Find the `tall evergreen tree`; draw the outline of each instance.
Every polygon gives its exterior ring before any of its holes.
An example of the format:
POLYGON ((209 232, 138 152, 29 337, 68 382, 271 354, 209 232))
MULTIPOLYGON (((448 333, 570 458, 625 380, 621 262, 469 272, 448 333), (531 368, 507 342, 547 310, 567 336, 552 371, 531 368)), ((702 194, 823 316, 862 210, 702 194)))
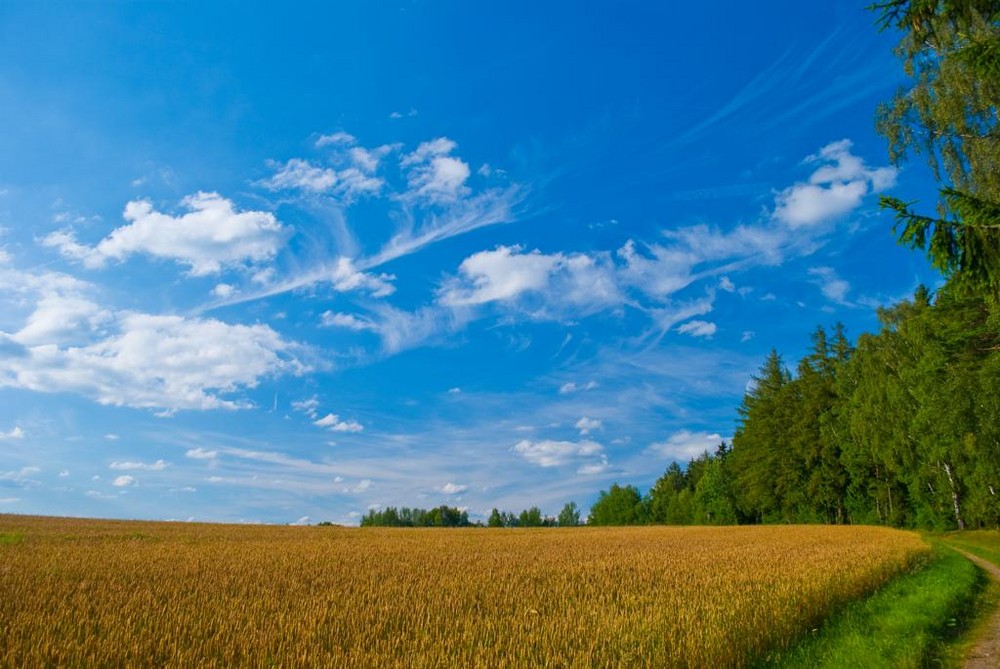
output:
POLYGON ((776 350, 772 350, 758 374, 753 377, 750 390, 746 393, 739 409, 740 421, 733 438, 733 447, 730 458, 735 479, 737 510, 744 522, 761 522, 778 519, 780 515, 779 489, 783 487, 782 472, 788 470, 781 460, 790 456, 786 429, 793 413, 788 403, 791 378, 776 350))

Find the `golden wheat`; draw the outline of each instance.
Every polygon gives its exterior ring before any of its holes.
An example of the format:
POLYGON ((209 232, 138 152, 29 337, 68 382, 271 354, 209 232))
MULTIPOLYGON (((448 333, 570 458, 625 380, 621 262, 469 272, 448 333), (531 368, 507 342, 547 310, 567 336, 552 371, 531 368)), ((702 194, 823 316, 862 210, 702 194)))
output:
POLYGON ((306 528, 99 521, 0 516, 0 535, 17 539, 0 542, 0 666, 253 666, 476 667, 571 666, 740 667, 816 628, 832 609, 877 587, 928 549, 915 534, 867 527, 598 528, 502 530, 306 528))

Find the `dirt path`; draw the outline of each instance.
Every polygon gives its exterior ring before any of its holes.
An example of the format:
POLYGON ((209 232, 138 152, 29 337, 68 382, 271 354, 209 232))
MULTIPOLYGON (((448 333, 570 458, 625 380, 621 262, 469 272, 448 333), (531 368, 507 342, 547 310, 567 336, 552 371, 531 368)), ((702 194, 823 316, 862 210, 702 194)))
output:
MULTIPOLYGON (((989 623, 986 633, 970 651, 964 664, 965 669, 997 669, 1000 665, 1000 607, 994 613, 989 623)), ((990 562, 964 551, 959 551, 969 559, 985 570, 995 579, 1000 581, 1000 568, 990 562)))

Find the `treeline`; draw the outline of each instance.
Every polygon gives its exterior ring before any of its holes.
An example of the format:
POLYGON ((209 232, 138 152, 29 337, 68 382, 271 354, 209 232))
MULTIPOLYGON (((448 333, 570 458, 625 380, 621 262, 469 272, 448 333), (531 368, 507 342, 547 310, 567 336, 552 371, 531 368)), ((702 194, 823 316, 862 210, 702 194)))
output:
POLYGON ((716 452, 693 459, 685 471, 673 463, 644 498, 634 486, 614 486, 602 493, 590 512, 590 524, 859 523, 938 529, 1000 527, 1000 308, 997 301, 949 284, 932 300, 926 288, 919 288, 912 299, 878 311, 880 332, 862 335, 853 348, 838 325, 830 336, 822 327, 813 333, 811 349, 791 374, 776 351, 770 353, 743 399, 731 449, 722 443, 716 452))
POLYGON ((741 422, 733 438, 733 451, 728 460, 739 519, 746 521, 874 523, 936 529, 997 526, 1000 522, 1000 312, 997 301, 950 283, 932 301, 928 290, 919 288, 912 299, 878 311, 880 332, 860 335, 856 349, 848 347, 839 328, 831 346, 822 330, 815 332, 811 353, 799 363, 796 377, 791 377, 775 352, 768 358, 740 409, 741 422))
MULTIPOLYGON (((370 509, 362 518, 360 523, 361 527, 459 527, 484 526, 483 522, 470 522, 467 510, 443 505, 432 509, 388 507, 384 509, 370 509)), ((575 526, 580 524, 580 511, 574 501, 566 504, 557 517, 545 516, 537 506, 524 510, 517 515, 494 508, 484 525, 491 527, 536 527, 575 526)))
POLYGON ((539 508, 535 506, 523 511, 518 515, 493 508, 486 524, 489 527, 559 527, 577 526, 581 524, 581 516, 580 511, 575 502, 569 502, 563 508, 557 517, 544 516, 539 508))
POLYGON ((473 525, 470 521, 466 510, 444 505, 431 509, 411 508, 405 507, 399 508, 391 506, 381 510, 371 509, 363 516, 360 523, 361 527, 467 527, 473 525))

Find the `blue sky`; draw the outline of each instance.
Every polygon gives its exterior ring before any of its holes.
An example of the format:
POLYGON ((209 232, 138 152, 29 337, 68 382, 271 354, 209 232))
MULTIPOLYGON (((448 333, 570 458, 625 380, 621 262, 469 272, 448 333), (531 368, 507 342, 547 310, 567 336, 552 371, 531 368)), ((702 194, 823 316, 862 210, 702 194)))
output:
POLYGON ((354 523, 372 505, 461 506, 474 517, 536 505, 553 515, 569 500, 585 508, 614 481, 648 487, 673 460, 685 461, 731 435, 746 384, 772 346, 794 367, 816 326, 844 322, 852 338, 877 327, 875 309, 940 281, 920 255, 897 247, 876 194, 931 201, 934 187, 921 164, 892 168, 873 124, 874 109, 903 83, 890 34, 878 34, 862 2, 783 2, 320 3, 283 6, 243 3, 2 3, 0 16, 0 512, 217 521, 354 523))

